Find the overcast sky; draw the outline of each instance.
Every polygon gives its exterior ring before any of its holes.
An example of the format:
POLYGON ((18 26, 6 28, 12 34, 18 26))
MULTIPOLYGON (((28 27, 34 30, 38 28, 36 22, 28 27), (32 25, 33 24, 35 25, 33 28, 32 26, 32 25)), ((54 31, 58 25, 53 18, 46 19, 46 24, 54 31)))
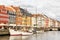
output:
POLYGON ((48 16, 49 17, 60 20, 60 0, 0 0, 0 4, 7 5, 8 7, 8 5, 21 6, 23 8, 27 9, 29 12, 34 13, 42 13, 48 16))

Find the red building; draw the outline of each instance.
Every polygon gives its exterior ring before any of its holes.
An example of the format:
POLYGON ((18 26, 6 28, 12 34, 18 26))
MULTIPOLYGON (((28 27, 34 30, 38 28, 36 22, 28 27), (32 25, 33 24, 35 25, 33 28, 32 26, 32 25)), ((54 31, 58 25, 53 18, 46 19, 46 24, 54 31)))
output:
POLYGON ((8 16, 7 10, 6 10, 4 5, 0 5, 0 24, 3 23, 3 24, 7 24, 9 20, 9 14, 8 16))
POLYGON ((45 27, 48 28, 49 26, 49 19, 47 17, 45 20, 45 27))

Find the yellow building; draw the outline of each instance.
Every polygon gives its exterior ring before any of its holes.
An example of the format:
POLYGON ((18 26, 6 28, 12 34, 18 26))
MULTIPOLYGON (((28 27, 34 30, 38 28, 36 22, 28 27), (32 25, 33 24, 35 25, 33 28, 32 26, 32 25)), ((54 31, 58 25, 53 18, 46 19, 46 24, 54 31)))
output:
POLYGON ((31 17, 29 16, 22 16, 22 25, 24 25, 28 27, 32 26, 31 25, 31 17))
POLYGON ((27 25, 27 26, 31 26, 32 22, 31 17, 29 16, 26 17, 27 25))
POLYGON ((16 24, 19 25, 26 26, 30 26, 31 25, 31 21, 30 23, 31 19, 30 17, 32 17, 30 15, 32 14, 30 14, 25 10, 19 7, 18 7, 10 6, 15 9, 16 13, 16 24))
POLYGON ((27 25, 26 21, 27 22, 26 20, 26 16, 22 16, 22 25, 25 26, 27 25))

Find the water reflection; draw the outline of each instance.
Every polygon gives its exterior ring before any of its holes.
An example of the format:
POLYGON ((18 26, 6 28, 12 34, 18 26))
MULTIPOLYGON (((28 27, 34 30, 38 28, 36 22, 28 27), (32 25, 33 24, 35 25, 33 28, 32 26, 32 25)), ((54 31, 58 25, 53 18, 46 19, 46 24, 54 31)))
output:
POLYGON ((25 40, 30 36, 10 36, 9 40, 25 40))
POLYGON ((48 31, 50 32, 39 33, 41 34, 36 34, 29 36, 0 36, 0 40, 60 40, 60 31, 48 31))
POLYGON ((36 34, 30 37, 28 40, 60 40, 60 31, 48 31, 50 32, 39 33, 41 34, 36 34))
POLYGON ((22 40, 22 37, 20 36, 10 36, 9 40, 22 40))
POLYGON ((0 40, 9 40, 9 36, 0 36, 0 40))

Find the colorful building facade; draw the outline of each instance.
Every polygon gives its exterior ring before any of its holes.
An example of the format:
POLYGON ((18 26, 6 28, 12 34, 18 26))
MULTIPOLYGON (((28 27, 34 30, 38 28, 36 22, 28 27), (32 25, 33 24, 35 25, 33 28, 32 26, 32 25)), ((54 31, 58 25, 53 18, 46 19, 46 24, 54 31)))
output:
POLYGON ((14 8, 16 12, 15 11, 16 15, 15 24, 18 25, 22 25, 22 15, 20 11, 20 9, 21 8, 12 6, 12 8, 14 8))
POLYGON ((4 5, 0 5, 0 24, 3 23, 4 24, 8 24, 9 18, 7 11, 4 5))
POLYGON ((33 14, 32 17, 32 26, 35 27, 44 27, 44 18, 42 14, 33 14))
POLYGON ((40 14, 28 14, 30 13, 26 11, 28 10, 25 10, 19 7, 12 6, 8 6, 0 5, 0 25, 1 23, 6 24, 13 24, 20 25, 28 27, 40 27, 38 28, 42 27, 46 28, 51 27, 60 27, 60 22, 51 18, 47 17, 46 15, 40 14))
POLYGON ((15 24, 16 14, 14 8, 10 7, 12 6, 7 6, 6 9, 8 13, 9 17, 9 23, 7 24, 15 24))

